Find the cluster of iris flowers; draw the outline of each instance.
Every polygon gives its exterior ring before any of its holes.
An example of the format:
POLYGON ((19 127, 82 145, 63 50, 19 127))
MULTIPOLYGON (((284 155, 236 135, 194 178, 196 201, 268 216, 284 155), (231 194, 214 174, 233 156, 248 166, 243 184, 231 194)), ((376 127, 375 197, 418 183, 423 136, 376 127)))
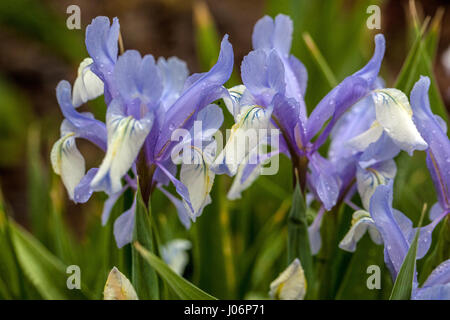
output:
MULTIPOLYGON (((450 143, 446 133, 446 122, 432 113, 428 99, 429 79, 423 76, 416 82, 409 98, 400 90, 385 87, 383 80, 378 76, 385 50, 385 40, 382 34, 376 34, 374 54, 363 68, 346 78, 326 95, 308 116, 304 98, 307 85, 307 71, 303 64, 290 53, 293 25, 289 17, 279 14, 275 19, 265 16, 256 23, 252 38, 253 50, 243 60, 240 68, 242 84, 229 89, 223 86, 231 75, 234 62, 233 49, 226 34, 223 38, 217 63, 207 72, 189 75, 186 63, 175 57, 163 59, 129 50, 118 54, 119 22, 105 17, 96 17, 86 29, 86 47, 90 56, 81 62, 73 88, 69 82, 61 80, 56 89, 58 103, 65 118, 61 125, 61 137, 53 146, 51 158, 54 171, 60 175, 71 200, 77 203, 87 202, 95 190, 108 194, 102 214, 102 223, 106 224, 114 204, 127 189, 140 190, 145 201, 150 201, 154 188, 160 189, 176 207, 181 222, 187 229, 201 215, 204 207, 211 203, 210 193, 216 173, 235 177, 227 198, 234 200, 263 173, 264 165, 284 153, 292 162, 293 180, 308 204, 314 201, 320 204, 315 220, 308 228, 310 251, 316 255, 321 247, 320 225, 324 214, 343 202, 355 208, 349 230, 338 246, 352 253, 366 231, 376 244, 383 245, 385 262, 395 281, 417 232, 417 259, 423 258, 430 248, 433 229, 450 213, 450 143), (412 155, 414 151, 427 152, 426 162, 439 200, 429 211, 430 224, 418 228, 401 212, 392 208, 393 186, 397 168, 394 159, 402 150, 412 155), (85 161, 75 144, 78 138, 88 140, 104 151, 105 155, 99 167, 86 170, 85 161), (223 148, 216 137, 223 123, 222 109, 213 102, 222 99, 236 121, 223 148), (102 94, 107 107, 105 124, 90 113, 77 111, 78 106, 102 94), (318 151, 329 138, 330 143, 326 157, 318 151), (357 192, 360 196, 362 209, 350 201, 357 192), (168 184, 173 184, 177 194, 168 192, 168 184)), ((297 259, 271 284, 271 296, 284 299, 303 299, 307 287, 301 261, 297 259)), ((411 299, 450 299, 450 259, 437 267, 420 288, 415 275, 411 299)), ((131 242, 135 219, 136 195, 133 205, 114 221, 114 235, 119 248, 131 242)))

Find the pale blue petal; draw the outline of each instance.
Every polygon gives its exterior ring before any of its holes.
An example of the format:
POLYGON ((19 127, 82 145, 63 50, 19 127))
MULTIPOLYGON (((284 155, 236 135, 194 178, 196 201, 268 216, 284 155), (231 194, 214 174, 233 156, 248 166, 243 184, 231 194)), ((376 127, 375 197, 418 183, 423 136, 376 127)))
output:
POLYGON ((111 25, 108 17, 101 16, 92 20, 91 24, 86 27, 86 39, 85 41, 87 50, 93 61, 92 71, 105 83, 105 100, 107 104, 115 97, 116 97, 118 93, 115 87, 113 76, 112 77, 114 66, 117 60, 118 51, 119 23, 117 18, 114 18, 111 25))
POLYGON ((74 190, 74 201, 77 203, 83 203, 87 202, 90 198, 94 190, 92 189, 90 185, 92 180, 97 173, 98 172, 98 168, 91 168, 81 180, 74 190))
POLYGON ((101 218, 103 227, 104 226, 105 226, 108 220, 111 213, 111 211, 117 201, 120 197, 125 191, 128 187, 128 185, 124 187, 120 191, 109 196, 108 198, 104 203, 101 218))
POLYGON ((172 202, 175 207, 177 211, 178 216, 181 222, 186 229, 190 229, 191 223, 190 215, 189 214, 185 206, 182 201, 177 198, 163 188, 162 187, 158 187, 160 191, 164 193, 168 199, 172 202))
POLYGON ((184 85, 188 76, 188 69, 186 63, 176 57, 171 57, 167 59, 167 60, 161 57, 159 57, 157 63, 161 75, 164 89, 161 98, 166 111, 179 97, 184 87, 184 85))
POLYGON ((119 249, 127 244, 131 243, 133 237, 133 233, 135 221, 136 198, 130 209, 126 211, 122 214, 115 220, 113 229, 114 234, 117 245, 119 249))

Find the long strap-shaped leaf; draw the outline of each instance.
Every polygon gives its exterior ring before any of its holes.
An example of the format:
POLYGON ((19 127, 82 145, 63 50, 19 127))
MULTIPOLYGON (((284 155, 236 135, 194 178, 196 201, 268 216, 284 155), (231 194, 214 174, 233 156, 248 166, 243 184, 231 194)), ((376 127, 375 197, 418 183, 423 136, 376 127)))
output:
POLYGON ((24 273, 30 281, 36 288, 40 295, 46 299, 89 299, 92 295, 86 288, 81 282, 81 290, 73 289, 69 289, 67 285, 67 281, 70 274, 66 274, 66 266, 52 254, 36 239, 30 234, 14 223, 10 223, 14 248, 18 258, 20 266, 24 273))
POLYGON ((178 275, 164 262, 155 255, 147 250, 141 245, 137 242, 134 242, 134 247, 148 263, 168 284, 172 289, 181 299, 188 300, 217 300, 216 298, 210 295, 197 287, 182 277, 178 275))
POLYGON ((303 268, 304 268, 308 284, 309 287, 313 287, 314 279, 313 261, 310 249, 308 231, 308 227, 306 219, 306 205, 305 200, 301 192, 299 185, 297 183, 293 196, 292 207, 289 215, 288 226, 288 263, 291 263, 295 258, 299 258, 303 268))
MULTIPOLYGON (((132 247, 132 282, 140 299, 159 299, 160 297, 158 277, 154 269, 146 263, 139 253, 132 247)), ((152 251, 156 253, 156 247, 154 240, 150 216, 151 212, 149 211, 152 209, 146 207, 142 198, 140 188, 136 192, 135 224, 133 234, 133 240, 141 243, 152 251)))

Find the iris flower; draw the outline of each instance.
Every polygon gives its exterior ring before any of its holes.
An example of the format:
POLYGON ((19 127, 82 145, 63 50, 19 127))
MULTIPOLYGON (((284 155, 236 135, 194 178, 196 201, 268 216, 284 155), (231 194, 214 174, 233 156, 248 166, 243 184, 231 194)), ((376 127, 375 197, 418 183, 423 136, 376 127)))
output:
POLYGON ((256 23, 252 36, 253 50, 244 59, 241 66, 241 77, 244 84, 230 89, 230 97, 225 103, 236 120, 226 145, 217 158, 213 170, 217 173, 225 173, 231 176, 236 175, 229 197, 234 199, 257 178, 264 163, 279 153, 287 155, 291 160, 294 173, 303 192, 310 191, 322 205, 315 222, 310 228, 313 252, 321 248, 317 235, 323 213, 330 210, 339 202, 344 201, 352 195, 354 182, 358 179, 358 188, 366 205, 378 184, 385 183, 395 176, 395 164, 392 159, 402 149, 410 154, 415 150, 425 150, 428 146, 415 126, 409 101, 404 93, 396 89, 384 88, 378 76, 385 49, 385 40, 382 34, 375 35, 375 50, 371 59, 363 68, 346 78, 326 95, 308 116, 304 99, 308 74, 302 63, 290 53, 293 25, 289 17, 279 14, 275 19, 265 16, 256 23), (278 132, 279 144, 269 152, 255 156, 261 145, 270 143, 266 136, 249 138, 249 131, 263 129, 278 132), (331 134, 332 142, 328 159, 317 152, 331 134))
MULTIPOLYGON (((449 201, 448 183, 450 179, 450 141, 447 136, 445 121, 431 112, 428 96, 430 81, 428 77, 421 77, 411 92, 411 102, 413 113, 413 120, 428 146, 426 150, 427 156, 427 165, 433 181, 438 198, 438 202, 431 208, 429 216, 432 223, 421 230, 422 246, 429 248, 431 241, 431 235, 434 229, 450 212, 449 201)), ((377 233, 374 221, 369 213, 372 196, 379 185, 388 185, 395 178, 395 162, 386 159, 396 154, 395 146, 386 141, 377 148, 378 143, 371 144, 359 159, 360 163, 367 160, 369 152, 372 159, 382 160, 367 170, 361 170, 360 166, 357 173, 358 187, 365 210, 364 219, 354 219, 350 230, 340 244, 341 249, 354 252, 357 242, 368 228, 371 235, 377 233)), ((378 244, 376 237, 371 238, 378 244)), ((359 218, 363 215, 355 213, 359 218)))
MULTIPOLYGON (((137 51, 129 50, 118 56, 119 23, 116 17, 112 22, 106 17, 96 17, 86 29, 86 47, 90 56, 81 63, 73 92, 68 81, 61 81, 56 89, 58 102, 65 118, 61 127, 61 137, 54 145, 51 156, 54 171, 61 176, 70 198, 76 202, 86 202, 94 191, 104 191, 110 196, 105 205, 102 220, 106 224, 111 209, 115 202, 127 188, 137 189, 137 175, 144 197, 148 198, 155 187, 162 188, 172 182, 181 200, 162 190, 176 206, 181 220, 186 227, 200 215, 205 205, 210 202, 209 193, 214 178, 206 159, 214 157, 215 145, 212 137, 223 121, 222 109, 211 103, 229 94, 222 85, 230 78, 233 65, 233 50, 226 34, 222 40, 220 53, 217 63, 207 73, 189 75, 186 64, 177 58, 159 58, 156 62, 152 55, 141 56, 137 51), (172 151, 181 142, 172 140, 172 133, 180 128, 190 133, 196 119, 202 122, 202 128, 196 136, 186 135, 181 143, 191 142, 192 156, 196 160, 181 164, 180 178, 177 180, 177 164, 172 161, 172 151), (88 139, 106 153, 100 166, 85 172, 85 162, 76 145, 76 138, 88 139), (97 120, 89 113, 79 113, 75 107, 102 94, 107 105, 106 123, 97 120)), ((134 224, 134 214, 135 202, 132 207, 120 216, 114 224, 114 232, 119 248, 131 241, 131 236, 134 224)))

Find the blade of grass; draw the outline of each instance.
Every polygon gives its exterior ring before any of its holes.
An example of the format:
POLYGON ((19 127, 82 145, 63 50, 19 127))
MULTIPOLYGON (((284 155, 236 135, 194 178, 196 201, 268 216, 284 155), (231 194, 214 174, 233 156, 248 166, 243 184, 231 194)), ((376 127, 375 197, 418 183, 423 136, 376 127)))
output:
POLYGON ((315 62, 319 68, 322 72, 328 83, 330 88, 334 88, 338 83, 334 74, 323 56, 312 38, 308 32, 304 32, 303 35, 303 39, 309 51, 315 62))

